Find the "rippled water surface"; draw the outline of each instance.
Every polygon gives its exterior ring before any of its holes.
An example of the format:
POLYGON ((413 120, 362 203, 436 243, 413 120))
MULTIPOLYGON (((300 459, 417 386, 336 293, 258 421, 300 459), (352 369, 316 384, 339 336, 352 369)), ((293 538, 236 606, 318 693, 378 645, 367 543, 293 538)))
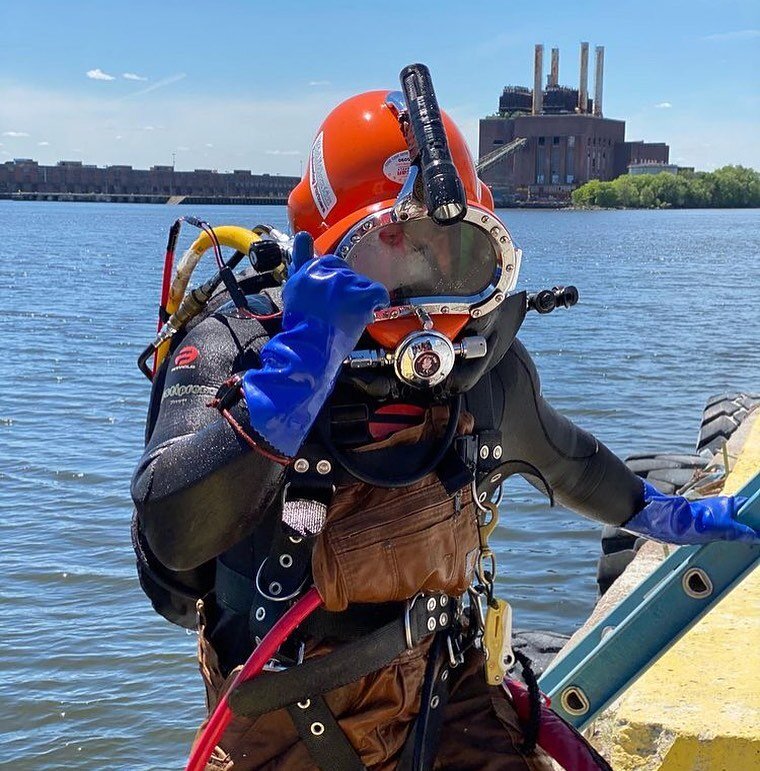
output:
MULTIPOLYGON (((2 548, 0 655, 0 765, 13 761, 15 769, 170 769, 183 767, 189 741, 202 715, 202 689, 194 666, 194 637, 156 617, 137 585, 129 539, 129 478, 140 451, 149 387, 134 365, 137 355, 153 333, 166 227, 185 209, 131 205, 0 202, 0 334, 3 376, 0 380, 0 541, 2 548)), ((753 211, 577 212, 508 211, 503 214, 524 252, 521 286, 529 289, 574 282, 581 291, 581 304, 572 310, 526 320, 522 337, 536 358, 548 400, 623 455, 636 451, 691 450, 704 401, 710 394, 733 389, 759 390, 760 213, 753 211)), ((560 509, 552 510, 523 483, 512 482, 508 490, 497 535, 501 592, 515 604, 517 626, 571 631, 585 618, 593 604, 599 527, 560 509)), ((192 212, 216 223, 286 225, 281 207, 200 207, 192 212)))

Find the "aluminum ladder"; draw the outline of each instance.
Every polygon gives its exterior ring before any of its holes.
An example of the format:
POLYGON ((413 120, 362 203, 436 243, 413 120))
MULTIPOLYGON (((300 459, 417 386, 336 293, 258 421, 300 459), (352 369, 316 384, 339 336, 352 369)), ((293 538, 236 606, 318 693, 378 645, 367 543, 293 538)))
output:
MULTIPOLYGON (((566 655, 554 662, 539 679, 540 689, 552 699, 552 708, 580 731, 646 670, 760 562, 760 546, 739 542, 716 541, 702 546, 683 546, 673 553, 629 595, 596 624, 566 655)), ((749 499, 738 512, 737 519, 760 530, 760 473, 735 494, 749 499)))

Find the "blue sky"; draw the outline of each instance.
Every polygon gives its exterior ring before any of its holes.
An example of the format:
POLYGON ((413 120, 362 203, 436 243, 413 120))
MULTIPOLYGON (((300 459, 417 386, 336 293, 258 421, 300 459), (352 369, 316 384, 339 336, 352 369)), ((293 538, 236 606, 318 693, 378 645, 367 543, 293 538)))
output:
POLYGON ((317 126, 328 110, 344 97, 369 88, 395 88, 400 67, 418 60, 430 66, 442 106, 459 122, 476 154, 478 117, 494 111, 504 84, 532 84, 533 44, 540 41, 549 47, 560 47, 560 83, 576 86, 579 41, 605 46, 604 115, 628 121, 627 138, 669 142, 672 161, 708 170, 730 162, 760 167, 760 2, 754 0, 672 2, 668 0, 496 3, 474 2, 301 2, 165 1, 56 2, 1 0, 0 5, 0 160, 29 156, 46 163, 68 158, 97 164, 128 163, 138 167, 171 163, 175 154, 177 168, 251 168, 258 172, 298 174, 317 126))

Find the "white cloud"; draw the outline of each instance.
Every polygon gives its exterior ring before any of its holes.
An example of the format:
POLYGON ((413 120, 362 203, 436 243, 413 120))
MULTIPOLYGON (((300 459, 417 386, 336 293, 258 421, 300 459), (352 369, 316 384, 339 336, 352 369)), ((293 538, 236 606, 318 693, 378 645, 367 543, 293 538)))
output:
POLYGON ((142 129, 144 131, 154 131, 155 129, 156 128, 152 125, 145 125, 147 126, 143 126, 142 129))
POLYGON ((147 77, 141 76, 135 73, 127 72, 123 73, 122 77, 127 80, 134 81, 147 81, 148 79, 147 77))
POLYGON ((755 39, 760 37, 760 29, 743 29, 745 30, 740 30, 722 33, 716 33, 702 37, 703 40, 719 42, 725 42, 746 40, 755 39))
POLYGON ((156 90, 172 84, 186 78, 186 73, 179 73, 174 75, 166 77, 147 87, 131 94, 129 94, 121 98, 121 101, 135 98, 152 92, 156 90))
POLYGON ((5 132, 1 135, 8 137, 13 138, 22 138, 30 136, 27 132, 10 130, 5 132))
POLYGON ((188 152, 192 149, 190 148, 191 147, 179 145, 181 146, 177 146, 176 150, 179 152, 188 152))
POLYGON ((283 156, 289 156, 300 155, 300 151, 296 150, 285 150, 273 149, 269 149, 264 152, 268 155, 283 156))
POLYGON ((331 81, 327 80, 313 80, 308 83, 309 87, 314 87, 327 86, 331 85, 331 81))
POLYGON ((37 146, 41 147, 45 147, 50 145, 50 142, 46 141, 41 141, 37 143, 37 146))
POLYGON ((86 76, 91 79, 95 80, 104 81, 111 81, 115 80, 115 77, 106 73, 99 68, 95 68, 86 72, 86 76))
POLYGON ((205 143, 205 147, 209 148, 213 148, 214 146, 214 144, 212 143, 205 143))
POLYGON ((654 106, 661 109, 667 109, 672 107, 671 103, 666 101, 662 101, 654 106))

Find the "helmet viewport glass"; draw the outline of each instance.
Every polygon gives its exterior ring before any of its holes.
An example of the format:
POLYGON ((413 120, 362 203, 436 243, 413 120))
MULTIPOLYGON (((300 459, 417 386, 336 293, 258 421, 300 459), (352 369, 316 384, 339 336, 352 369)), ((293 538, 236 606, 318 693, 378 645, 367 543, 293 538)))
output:
POLYGON ((477 296, 494 282, 498 261, 495 246, 488 233, 466 221, 447 226, 438 225, 428 218, 399 222, 392 222, 367 233, 353 245, 345 260, 357 271, 382 284, 388 289, 392 305, 399 305, 412 298, 461 298, 477 296))

